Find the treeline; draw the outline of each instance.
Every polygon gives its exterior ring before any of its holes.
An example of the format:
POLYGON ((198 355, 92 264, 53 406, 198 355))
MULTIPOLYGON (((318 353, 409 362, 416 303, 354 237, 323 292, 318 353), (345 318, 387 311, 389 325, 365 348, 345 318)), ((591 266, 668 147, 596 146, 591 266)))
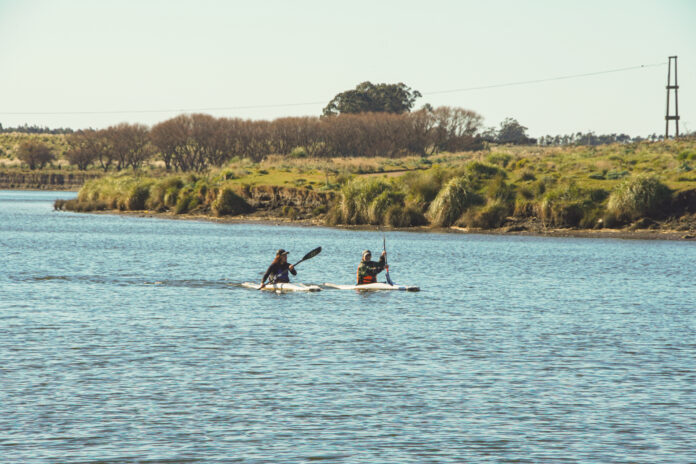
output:
POLYGON ((558 135, 547 135, 543 136, 538 139, 538 144, 542 146, 596 146, 617 143, 637 143, 645 141, 655 142, 664 140, 664 135, 658 135, 654 133, 646 137, 636 136, 631 136, 623 133, 619 134, 614 133, 610 134, 596 134, 593 132, 582 133, 581 131, 574 134, 558 135))
POLYGON ((343 114, 320 117, 289 117, 266 121, 257 121, 234 118, 217 118, 204 114, 179 115, 149 128, 145 125, 124 123, 99 130, 87 129, 65 135, 68 148, 64 158, 80 169, 97 166, 104 170, 137 169, 152 160, 162 160, 167 170, 188 171, 202 171, 210 167, 219 167, 235 157, 261 161, 266 155, 277 154, 298 157, 385 157, 390 158, 408 155, 426 156, 442 151, 452 152, 481 149, 484 141, 479 134, 482 118, 478 113, 460 108, 439 107, 399 114, 381 113, 343 114))
POLYGON ((35 125, 30 126, 26 124, 21 126, 11 127, 4 127, 0 122, 0 133, 12 133, 41 134, 69 134, 75 131, 70 128, 58 128, 52 129, 48 127, 42 127, 35 125))

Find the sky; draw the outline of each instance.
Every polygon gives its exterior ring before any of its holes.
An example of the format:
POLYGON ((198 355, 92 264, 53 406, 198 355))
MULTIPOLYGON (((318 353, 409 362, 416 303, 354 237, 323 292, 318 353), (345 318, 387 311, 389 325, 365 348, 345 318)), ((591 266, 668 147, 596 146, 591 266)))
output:
POLYGON ((426 103, 462 107, 482 114, 485 126, 497 126, 506 117, 516 118, 533 136, 581 132, 642 134, 665 133, 667 56, 678 55, 680 131, 696 131, 696 0, 478 1, 362 1, 244 1, 64 0, 60 1, 0 0, 0 123, 5 127, 27 124, 52 127, 99 128, 122 122, 154 124, 184 112, 204 112, 216 116, 269 119, 286 116, 317 115, 333 96, 364 81, 405 84, 423 93, 415 108, 426 103), (625 68, 637 69, 522 85, 476 88, 625 68))

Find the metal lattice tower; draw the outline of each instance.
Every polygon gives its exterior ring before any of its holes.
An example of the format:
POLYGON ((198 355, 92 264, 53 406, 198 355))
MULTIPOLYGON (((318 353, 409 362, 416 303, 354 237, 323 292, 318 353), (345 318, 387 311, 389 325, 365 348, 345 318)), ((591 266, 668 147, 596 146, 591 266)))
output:
POLYGON ((678 111, 678 88, 679 88, 677 80, 677 56, 670 56, 668 66, 668 77, 666 89, 667 89, 667 102, 665 119, 666 123, 665 135, 665 139, 669 138, 669 122, 674 119, 676 127, 675 137, 679 138, 679 119, 680 119, 678 111), (674 115, 670 114, 670 90, 674 90, 674 115), (672 62, 674 62, 674 84, 671 83, 671 76, 672 62))

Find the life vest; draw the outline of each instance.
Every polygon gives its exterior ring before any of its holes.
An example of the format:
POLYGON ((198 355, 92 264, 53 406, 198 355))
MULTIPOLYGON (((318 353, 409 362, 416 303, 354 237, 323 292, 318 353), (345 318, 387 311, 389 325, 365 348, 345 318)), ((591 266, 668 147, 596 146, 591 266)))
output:
POLYGON ((356 274, 357 274, 357 284, 359 285, 363 284, 376 283, 377 281, 376 276, 374 275, 366 275, 361 278, 359 274, 359 269, 356 274))
POLYGON ((287 267, 286 269, 281 270, 277 273, 276 273, 274 278, 273 281, 276 282, 281 283, 285 283, 289 282, 289 275, 287 267))

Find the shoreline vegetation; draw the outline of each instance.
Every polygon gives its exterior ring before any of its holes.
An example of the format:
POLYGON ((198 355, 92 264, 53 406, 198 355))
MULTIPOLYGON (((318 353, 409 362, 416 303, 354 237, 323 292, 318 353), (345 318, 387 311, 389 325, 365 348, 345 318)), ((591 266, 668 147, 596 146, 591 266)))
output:
POLYGON ((83 212, 116 212, 145 215, 230 221, 270 221, 345 227, 385 227, 402 229, 567 236, 690 239, 696 237, 696 139, 589 146, 551 147, 529 146, 488 146, 481 150, 455 153, 441 152, 427 156, 377 157, 311 157, 305 152, 293 155, 268 155, 259 160, 235 157, 221 166, 197 172, 175 173, 153 168, 119 172, 85 182, 75 200, 57 200, 55 209, 83 212))

